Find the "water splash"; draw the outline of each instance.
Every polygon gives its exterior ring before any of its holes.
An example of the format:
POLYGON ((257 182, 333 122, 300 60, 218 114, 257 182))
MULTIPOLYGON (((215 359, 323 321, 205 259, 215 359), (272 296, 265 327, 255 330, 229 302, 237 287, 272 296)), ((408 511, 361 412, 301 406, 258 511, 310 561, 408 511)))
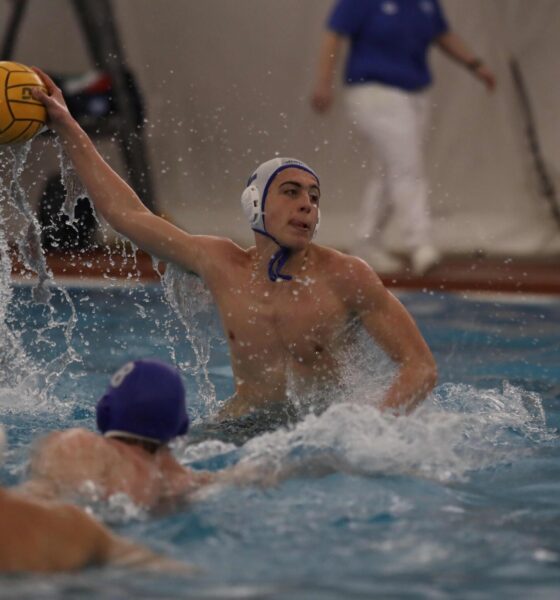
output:
POLYGON ((338 333, 340 338, 332 344, 339 349, 334 356, 336 362, 332 369, 332 378, 325 382, 321 375, 314 381, 307 377, 303 379, 294 374, 290 366, 286 367, 287 395, 291 404, 300 418, 310 413, 319 414, 329 406, 340 401, 377 406, 381 403, 396 374, 396 365, 372 338, 358 320, 348 324, 346 328, 338 333))
POLYGON ((41 237, 39 223, 35 214, 28 201, 28 196, 21 183, 22 176, 30 149, 32 144, 25 144, 14 148, 9 147, 8 151, 11 155, 12 162, 11 177, 7 199, 10 205, 16 209, 23 218, 24 223, 22 231, 16 239, 20 254, 26 267, 37 274, 38 282, 33 291, 35 301, 46 304, 50 300, 51 294, 48 288, 48 284, 52 279, 52 274, 47 266, 46 259, 42 250, 40 241, 41 237))
MULTIPOLYGON (((148 519, 149 513, 146 509, 134 503, 128 495, 123 493, 117 493, 110 495, 107 499, 93 498, 89 499, 84 506, 87 512, 96 518, 108 524, 120 524, 127 523, 131 521, 144 521, 148 519)), ((82 498, 79 503, 84 504, 84 500, 82 498)))
POLYGON ((177 443, 175 447, 177 457, 182 464, 186 466, 194 463, 206 461, 218 456, 224 456, 237 452, 237 446, 232 443, 228 443, 217 440, 207 440, 200 443, 189 445, 183 448, 177 443))
POLYGON ((8 147, 0 151, 4 167, 0 189, 0 201, 2 208, 0 215, 0 248, 2 273, 0 277, 0 331, 3 343, 0 352, 0 386, 3 390, 2 399, 12 398, 15 393, 19 405, 32 397, 39 404, 46 402, 51 388, 69 364, 80 359, 72 346, 72 336, 77 320, 76 311, 68 292, 55 284, 41 245, 40 225, 22 183, 22 179, 32 142, 14 148, 8 147), (34 302, 44 305, 46 323, 33 332, 27 331, 25 325, 17 321, 10 324, 9 312, 14 300, 11 280, 12 266, 8 235, 8 221, 5 208, 10 207, 16 211, 23 223, 21 229, 15 232, 15 241, 21 258, 26 269, 37 274, 38 281, 32 292, 34 302), (32 333, 32 340, 27 345, 55 347, 56 343, 50 337, 62 328, 65 350, 46 361, 29 355, 23 335, 32 333), (62 297, 64 303, 69 309, 69 315, 59 318, 53 303, 53 290, 62 297))
MULTIPOLYGON (((198 387, 200 400, 211 415, 217 408, 217 404, 215 388, 209 377, 208 368, 213 342, 223 339, 215 305, 209 290, 199 277, 191 273, 186 272, 174 264, 169 264, 162 279, 165 297, 167 301, 177 314, 185 330, 187 339, 194 354, 194 364, 188 361, 182 361, 178 356, 175 348, 171 348, 173 361, 188 373, 194 376, 198 387)), ((174 337, 169 333, 168 338, 174 337)))
MULTIPOLYGON (((5 234, 4 227, 1 226, 3 222, 3 218, 0 222, 0 338, 2 342, 0 345, 0 388, 7 386, 12 372, 15 365, 23 364, 25 355, 23 349, 19 332, 12 330, 7 323, 7 311, 12 298, 11 273, 11 263, 8 242, 5 234)), ((4 198, 2 186, 0 186, 0 206, 4 205, 4 198)))
POLYGON ((378 405, 382 402, 397 372, 397 366, 374 340, 364 327, 360 324, 352 343, 343 345, 338 359, 341 366, 341 379, 343 387, 343 391, 340 397, 355 404, 378 405))
MULTIPOLYGON (((66 191, 66 196, 62 206, 62 213, 67 216, 69 225, 75 227, 75 211, 78 200, 82 198, 87 198, 87 190, 79 178, 74 168, 72 163, 66 154, 63 147, 58 138, 54 138, 54 145, 57 150, 62 183, 66 191)), ((96 216, 95 210, 93 215, 96 216)))
POLYGON ((398 417, 381 413, 375 407, 343 401, 332 405, 321 415, 310 415, 291 429, 276 431, 251 440, 243 447, 242 460, 265 467, 271 478, 289 472, 306 474, 339 471, 367 475, 409 475, 443 481, 457 481, 467 478, 470 472, 509 462, 557 436, 547 428, 541 399, 537 394, 525 391, 506 382, 502 389, 480 390, 468 385, 446 384, 440 387, 427 402, 409 417, 398 417))

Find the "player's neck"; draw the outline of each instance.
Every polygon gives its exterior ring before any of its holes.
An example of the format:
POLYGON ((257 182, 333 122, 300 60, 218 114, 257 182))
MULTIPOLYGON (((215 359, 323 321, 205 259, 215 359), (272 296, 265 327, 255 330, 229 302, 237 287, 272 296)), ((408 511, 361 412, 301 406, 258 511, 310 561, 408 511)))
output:
MULTIPOLYGON (((254 276, 268 280, 269 278, 269 265, 271 260, 279 249, 278 245, 271 241, 256 245, 251 251, 252 267, 254 276)), ((303 248, 291 249, 287 260, 282 269, 282 273, 296 279, 307 269, 310 247, 309 245, 303 248)))
POLYGON ((143 440, 115 436, 112 439, 116 440, 132 449, 147 453, 148 454, 153 455, 164 448, 165 446, 156 443, 143 440))

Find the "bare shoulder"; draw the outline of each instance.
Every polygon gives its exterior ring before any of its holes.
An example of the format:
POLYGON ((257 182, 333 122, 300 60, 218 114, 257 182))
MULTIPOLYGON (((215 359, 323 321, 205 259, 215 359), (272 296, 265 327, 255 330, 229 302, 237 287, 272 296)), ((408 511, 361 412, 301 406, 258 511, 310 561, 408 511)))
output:
POLYGON ((110 446, 102 436, 82 428, 73 428, 64 431, 51 433, 39 442, 33 450, 30 463, 30 472, 32 476, 50 476, 53 472, 78 471, 87 464, 93 462, 100 464, 113 452, 110 446))
POLYGON ((387 300, 388 292, 380 278, 365 261, 355 256, 349 255, 331 248, 320 246, 314 246, 317 258, 317 263, 321 270, 326 276, 332 288, 348 306, 358 310, 365 305, 370 306, 372 301, 379 304, 387 300))
POLYGON ((80 448, 95 446, 97 448, 103 444, 101 436, 83 428, 72 428, 67 430, 50 433, 41 440, 36 447, 38 451, 42 452, 62 450, 74 451, 80 448))
POLYGON ((224 237, 207 235, 193 235, 192 237, 196 239, 206 252, 210 252, 214 254, 233 255, 244 252, 243 248, 242 248, 232 240, 224 237))
POLYGON ((198 241, 199 253, 198 262, 200 270, 199 274, 203 277, 211 276, 213 274, 221 272, 225 269, 229 270, 231 267, 245 263, 248 259, 248 252, 230 239, 216 236, 201 235, 199 236, 193 236, 198 241))
POLYGON ((317 245, 313 244, 311 247, 316 258, 317 263, 334 275, 342 275, 344 278, 352 276, 354 272, 362 274, 366 273, 375 274, 369 265, 361 259, 330 247, 317 245))

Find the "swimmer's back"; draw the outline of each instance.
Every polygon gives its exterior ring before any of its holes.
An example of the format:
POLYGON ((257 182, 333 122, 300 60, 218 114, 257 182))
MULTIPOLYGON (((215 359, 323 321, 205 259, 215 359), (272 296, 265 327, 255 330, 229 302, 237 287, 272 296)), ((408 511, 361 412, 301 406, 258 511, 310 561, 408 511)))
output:
POLYGON ((131 445, 115 438, 107 438, 84 429, 72 429, 50 434, 39 443, 33 453, 30 463, 29 480, 20 487, 19 491, 32 497, 46 499, 64 499, 85 501, 106 500, 113 494, 120 493, 127 495, 134 504, 150 509, 181 500, 192 491, 211 481, 212 475, 205 472, 196 472, 182 467, 166 447, 154 453, 150 453, 137 446, 131 445))
POLYGON ((159 495, 161 483, 158 470, 150 459, 129 446, 116 439, 110 439, 83 429, 76 428, 50 434, 40 442, 32 457, 30 467, 30 483, 25 486, 33 495, 45 498, 82 498, 86 500, 105 499, 116 493, 126 494, 136 504, 148 507, 156 503, 156 499, 159 495))

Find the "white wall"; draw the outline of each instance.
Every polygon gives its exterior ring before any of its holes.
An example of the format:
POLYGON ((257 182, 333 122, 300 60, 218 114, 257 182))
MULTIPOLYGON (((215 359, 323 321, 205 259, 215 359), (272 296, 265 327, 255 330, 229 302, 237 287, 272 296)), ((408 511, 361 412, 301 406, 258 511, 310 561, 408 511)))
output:
MULTIPOLYGON (((245 243, 252 238, 240 212, 238 197, 253 166, 276 154, 297 156, 315 166, 322 178, 322 228, 318 241, 344 248, 353 235, 358 203, 366 179, 369 154, 345 114, 340 95, 333 111, 326 117, 315 116, 308 104, 322 27, 332 1, 328 0, 116 0, 113 4, 127 58, 144 92, 149 120, 148 139, 159 207, 180 225, 193 231, 226 235, 245 243)), ((560 235, 543 198, 539 196, 509 71, 509 56, 518 56, 530 84, 546 159, 559 187, 560 127, 556 114, 560 99, 557 51, 560 44, 555 26, 560 20, 560 1, 548 0, 442 0, 453 26, 498 73, 499 89, 492 97, 465 71, 434 50, 432 57, 436 80, 433 92, 433 116, 426 156, 432 184, 431 202, 435 219, 435 237, 446 252, 468 252, 479 248, 495 254, 548 254, 560 251, 560 235)), ((44 67, 47 71, 77 73, 90 67, 69 0, 32 0, 14 59, 44 67)), ((10 2, 0 0, 0 22, 5 24, 10 2)), ((102 147, 119 166, 117 155, 103 142, 102 147)), ((43 147, 38 143, 33 150, 40 155, 43 147)))

